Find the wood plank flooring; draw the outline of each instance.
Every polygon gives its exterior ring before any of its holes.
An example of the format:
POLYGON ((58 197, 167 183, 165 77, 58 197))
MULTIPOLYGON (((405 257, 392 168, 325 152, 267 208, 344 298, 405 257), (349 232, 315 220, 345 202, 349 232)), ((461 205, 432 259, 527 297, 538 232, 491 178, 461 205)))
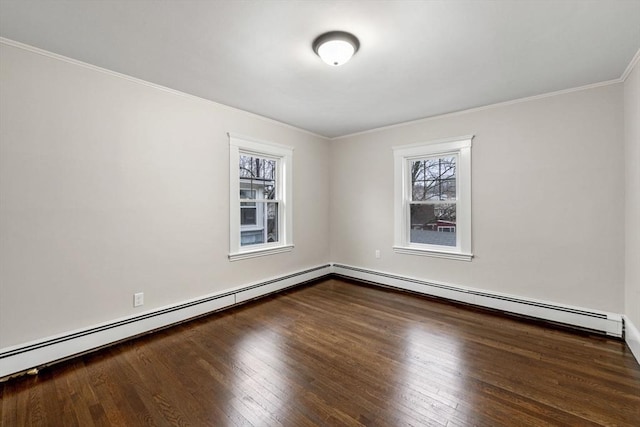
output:
POLYGON ((374 426, 584 426, 601 425, 640 426, 640 368, 623 342, 603 337, 573 333, 395 291, 330 279, 247 304, 49 367, 34 377, 22 377, 0 384, 0 425, 5 426, 374 426))

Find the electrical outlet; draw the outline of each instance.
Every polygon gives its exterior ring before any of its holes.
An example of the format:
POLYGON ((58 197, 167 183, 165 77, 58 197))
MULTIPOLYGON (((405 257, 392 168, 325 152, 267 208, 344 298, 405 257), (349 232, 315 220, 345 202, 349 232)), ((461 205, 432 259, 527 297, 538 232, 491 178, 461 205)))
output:
POLYGON ((381 255, 380 254, 380 250, 376 249, 378 250, 375 250, 375 258, 379 259, 381 255))
POLYGON ((135 293, 134 296, 134 307, 142 306, 144 303, 144 293, 140 292, 141 293, 135 293))

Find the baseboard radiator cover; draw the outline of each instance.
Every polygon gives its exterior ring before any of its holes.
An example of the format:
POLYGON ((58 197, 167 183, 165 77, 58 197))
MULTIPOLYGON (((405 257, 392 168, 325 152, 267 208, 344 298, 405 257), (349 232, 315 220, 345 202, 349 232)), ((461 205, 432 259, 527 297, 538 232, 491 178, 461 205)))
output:
POLYGON ((587 329, 603 333, 607 335, 619 338, 623 336, 623 324, 622 315, 539 300, 525 298, 461 286, 422 280, 405 276, 340 264, 332 264, 332 273, 338 276, 360 280, 384 286, 396 288, 482 307, 552 322, 583 329, 587 329))
POLYGON ((331 264, 326 264, 266 280, 241 286, 213 294, 152 310, 138 315, 122 318, 85 328, 10 347, 0 349, 0 379, 4 379, 34 368, 38 368, 133 337, 233 306, 257 298, 327 276, 331 273, 331 264))

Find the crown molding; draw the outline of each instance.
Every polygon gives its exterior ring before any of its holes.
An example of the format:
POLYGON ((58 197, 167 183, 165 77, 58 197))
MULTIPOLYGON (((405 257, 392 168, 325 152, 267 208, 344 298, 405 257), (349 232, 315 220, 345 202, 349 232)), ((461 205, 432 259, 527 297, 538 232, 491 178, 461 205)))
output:
POLYGON ((336 137, 329 139, 332 141, 337 141, 343 139, 394 129, 395 128, 418 124, 434 120, 451 117, 487 110, 528 102, 560 95, 607 86, 622 83, 622 78, 610 80, 591 84, 532 96, 491 104, 483 106, 436 115, 414 120, 389 125, 336 137))
POLYGON ((638 50, 633 57, 623 73, 620 78, 620 82, 625 82, 629 75, 640 60, 640 49, 638 49, 638 50))
POLYGON ((2 37, 0 37, 0 44, 9 46, 54 59, 75 65, 98 72, 139 84, 175 95, 206 103, 213 106, 235 112, 239 112, 260 120, 307 134, 325 140, 329 140, 328 137, 273 119, 223 104, 204 98, 160 85, 114 71, 97 66, 58 54, 26 44, 2 37))
POLYGON ((468 109, 456 111, 393 124, 335 137, 329 137, 276 120, 243 110, 163 86, 87 63, 6 38, 0 37, 0 43, 58 60, 76 65, 163 91, 176 95, 193 99, 235 112, 239 112, 264 121, 304 133, 324 140, 333 141, 379 132, 409 125, 418 124, 428 121, 508 106, 565 94, 621 83, 625 81, 640 59, 640 48, 636 53, 622 74, 620 78, 577 87, 530 96, 468 109))

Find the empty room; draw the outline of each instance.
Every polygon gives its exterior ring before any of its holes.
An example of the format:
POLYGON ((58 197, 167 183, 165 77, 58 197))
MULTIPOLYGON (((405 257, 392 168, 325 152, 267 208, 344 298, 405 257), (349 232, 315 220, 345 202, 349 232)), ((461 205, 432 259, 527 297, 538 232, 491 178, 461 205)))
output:
POLYGON ((475 1, 183 0, 0 0, 0 426, 639 426, 640 415, 640 0, 475 1))

